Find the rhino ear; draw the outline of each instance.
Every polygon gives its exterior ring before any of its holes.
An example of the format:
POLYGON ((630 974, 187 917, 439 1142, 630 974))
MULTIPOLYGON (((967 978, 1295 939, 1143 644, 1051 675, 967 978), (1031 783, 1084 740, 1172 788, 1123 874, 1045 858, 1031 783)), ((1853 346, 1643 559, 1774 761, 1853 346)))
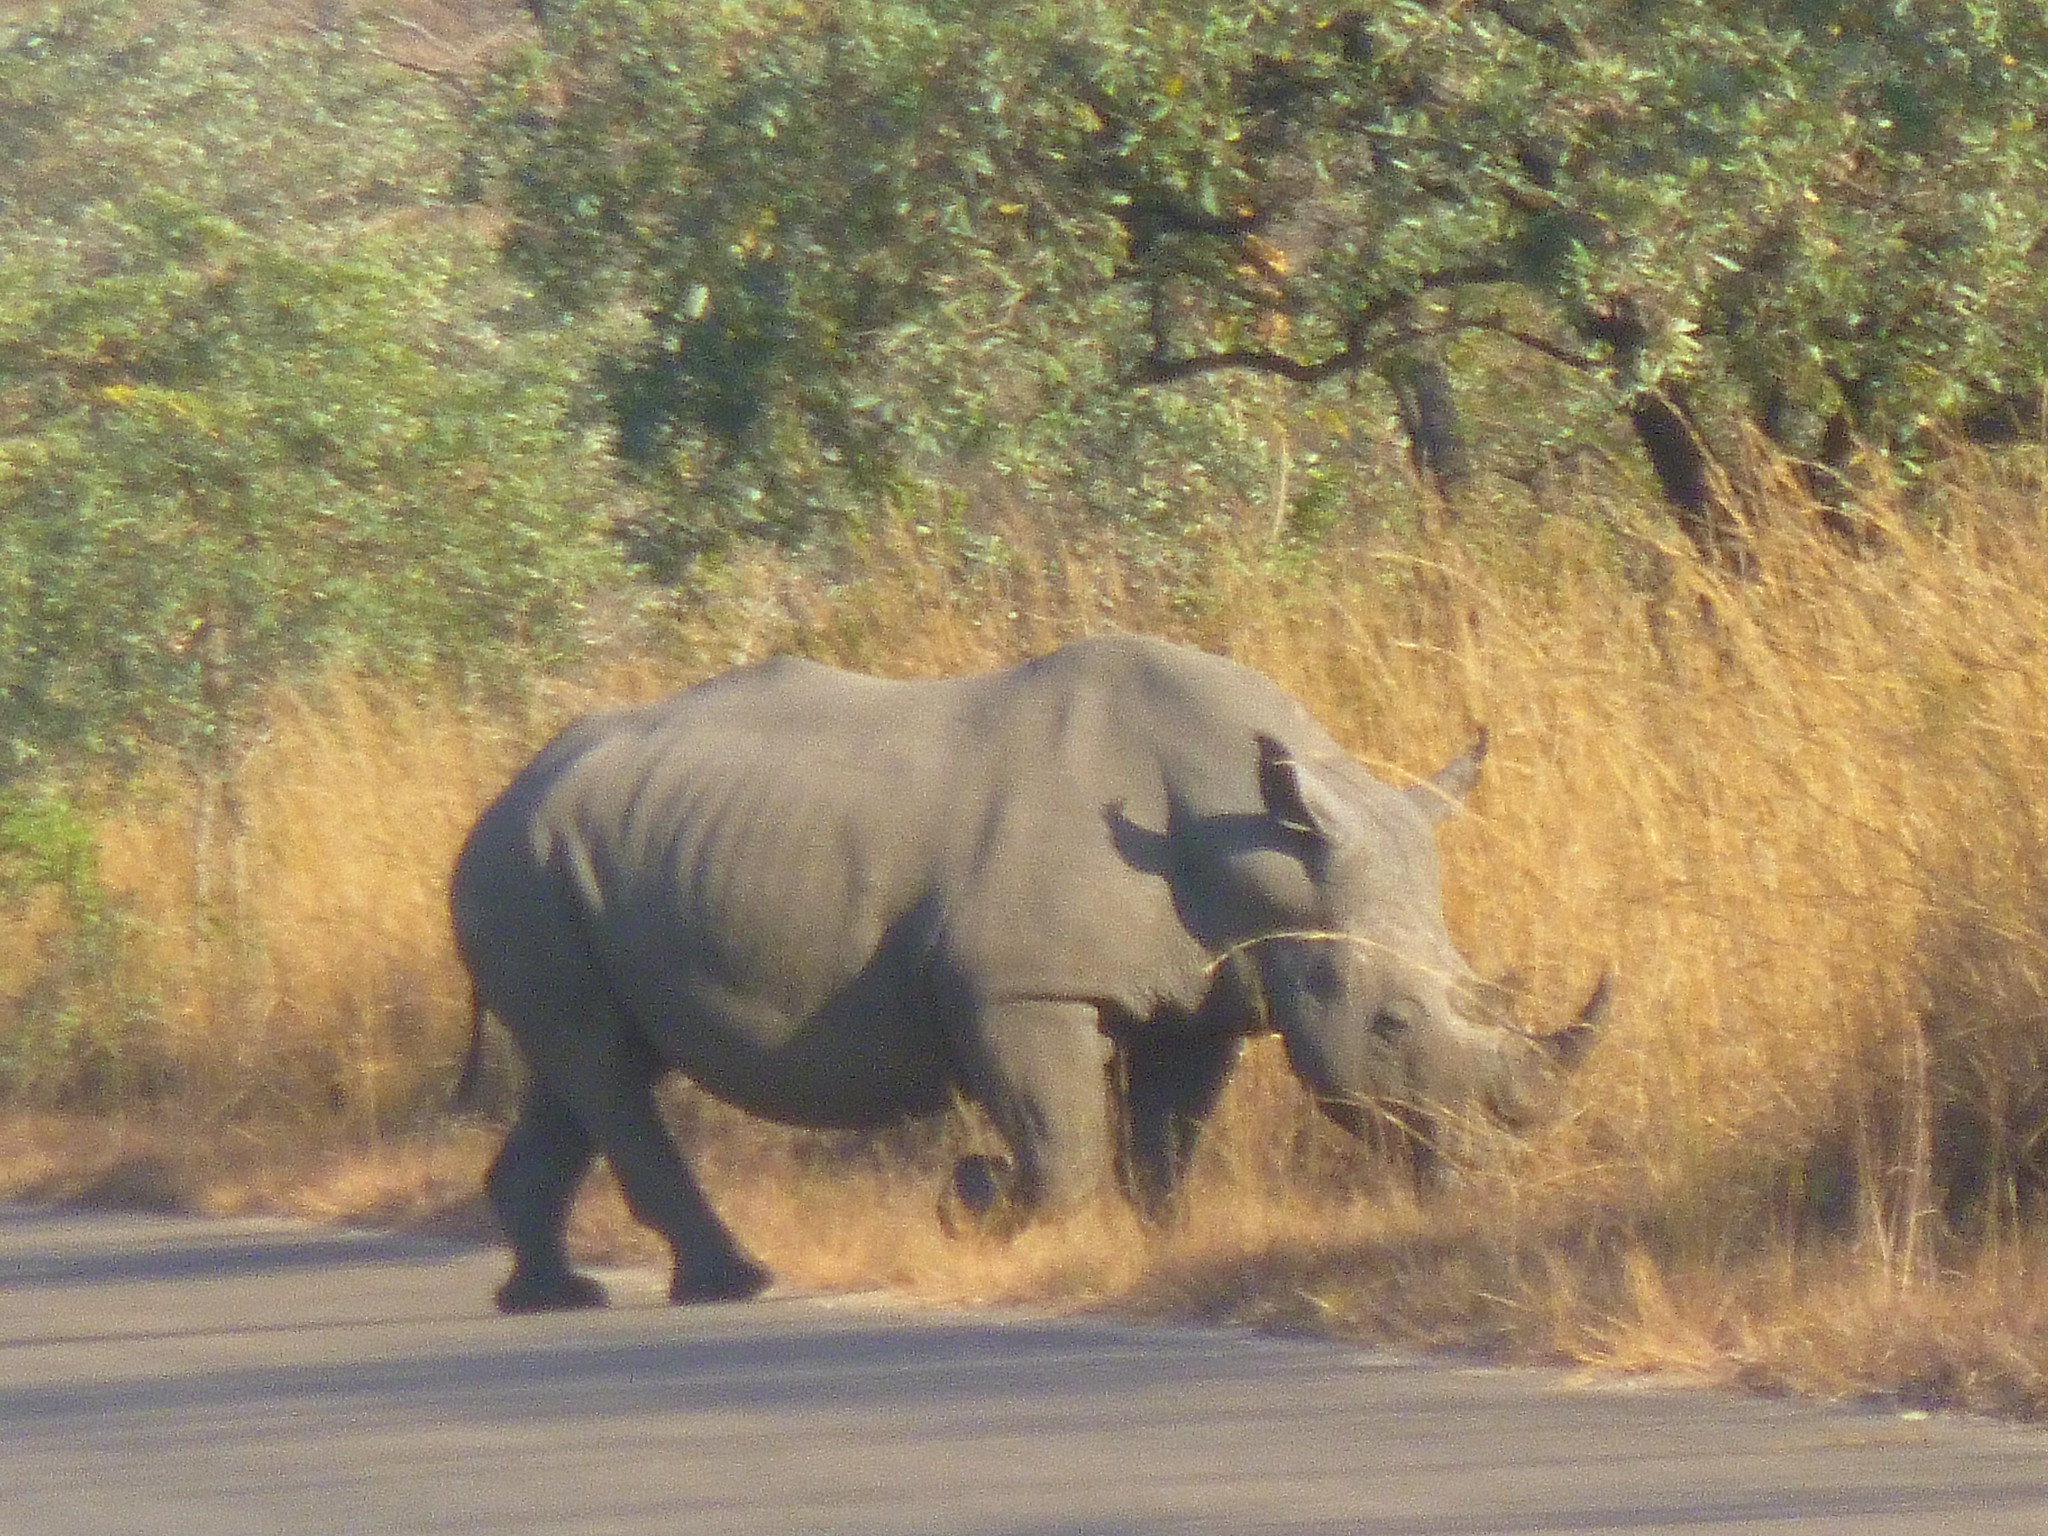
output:
POLYGON ((1489 732, 1482 726, 1472 745, 1428 779, 1416 785, 1407 792, 1411 803, 1426 820, 1433 822, 1443 820, 1457 811, 1476 782, 1489 746, 1489 732))
POLYGON ((1334 847, 1355 839, 1357 818, 1349 806, 1334 794, 1277 739, 1260 732, 1256 738, 1259 753, 1258 784, 1266 810, 1283 828, 1334 847))

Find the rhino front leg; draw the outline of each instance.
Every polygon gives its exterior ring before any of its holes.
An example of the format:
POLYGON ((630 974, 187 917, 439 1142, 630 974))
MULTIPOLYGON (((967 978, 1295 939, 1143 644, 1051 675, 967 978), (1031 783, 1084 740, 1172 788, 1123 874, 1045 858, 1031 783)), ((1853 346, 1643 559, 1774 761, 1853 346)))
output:
POLYGON ((1108 1165, 1110 1116, 1107 1071, 1112 1052, 1094 1005, 1050 1000, 1025 1000, 983 1008, 962 1034, 963 1074, 970 1096, 987 1111, 1015 1160, 1009 1169, 986 1157, 965 1158, 955 1174, 953 1198, 984 1230, 1012 1231, 1041 1211, 1074 1205, 1096 1189, 1108 1165))
POLYGON ((1201 1131, 1239 1055, 1243 1040, 1234 1034, 1188 1032, 1159 1021, 1129 1030, 1120 1042, 1125 1094, 1122 1174, 1129 1197, 1147 1219, 1159 1220, 1169 1213, 1183 1181, 1201 1131))

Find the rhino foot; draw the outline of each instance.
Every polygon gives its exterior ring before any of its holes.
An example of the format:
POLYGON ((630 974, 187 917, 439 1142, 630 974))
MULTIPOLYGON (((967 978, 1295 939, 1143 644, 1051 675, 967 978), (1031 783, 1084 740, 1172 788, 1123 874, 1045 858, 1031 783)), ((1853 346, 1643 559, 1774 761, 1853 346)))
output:
POLYGON ((1015 1181, 1014 1165, 1007 1159, 977 1152, 957 1160, 948 1188, 941 1196, 937 1212, 940 1225, 949 1237, 1005 1238, 1013 1234, 1022 1225, 1021 1212, 1010 1194, 1015 1181))
POLYGON ((677 1266, 670 1289, 670 1301, 675 1304, 739 1301, 752 1299, 768 1287, 772 1278, 768 1270, 744 1257, 732 1256, 713 1265, 685 1268, 677 1266))
POLYGON ((496 1292, 496 1304, 501 1313, 512 1314, 600 1308, 608 1305, 608 1296, 603 1286, 594 1279, 568 1271, 550 1274, 521 1273, 517 1270, 496 1292))

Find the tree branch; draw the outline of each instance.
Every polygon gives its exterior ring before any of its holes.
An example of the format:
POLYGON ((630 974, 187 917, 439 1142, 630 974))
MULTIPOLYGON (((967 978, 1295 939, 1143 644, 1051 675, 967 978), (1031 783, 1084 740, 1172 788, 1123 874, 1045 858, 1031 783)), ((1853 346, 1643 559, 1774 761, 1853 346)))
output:
POLYGON ((1130 375, 1129 382, 1140 385, 1171 383, 1214 372, 1240 370, 1282 377, 1301 384, 1314 384, 1363 366, 1369 353, 1349 342, 1344 348, 1322 359, 1310 363, 1271 350, 1239 348, 1197 353, 1178 358, 1148 358, 1130 375))
POLYGON ((1577 32, 1567 23, 1558 19, 1544 19, 1537 16, 1530 7, 1515 0, 1482 0, 1483 8, 1497 17, 1514 31, 1573 60, 1586 58, 1586 49, 1577 32))
POLYGON ((1385 352, 1421 341, 1439 340, 1477 329, 1500 336, 1582 374, 1599 372, 1600 362, 1551 339, 1513 325, 1498 315, 1445 320, 1438 324, 1399 327, 1372 343, 1367 340, 1368 331, 1408 301, 1408 295, 1398 300, 1384 300, 1354 318, 1342 347, 1321 359, 1304 360, 1265 348, 1230 348, 1173 358, 1154 356, 1138 366, 1125 381, 1135 385, 1167 384, 1220 371, 1238 370, 1260 373, 1302 384, 1313 384, 1369 366, 1385 352))
POLYGON ((1465 328, 1480 329, 1499 335, 1575 371, 1590 373, 1599 371, 1600 364, 1594 359, 1535 333, 1522 330, 1493 317, 1471 322, 1465 328))
POLYGON ((1391 346, 1471 328, 1469 323, 1424 328, 1406 327, 1374 344, 1368 341, 1369 332, 1411 306, 1422 293, 1513 281, 1513 273, 1504 264, 1484 259, 1426 274, 1408 291, 1384 295, 1359 307, 1344 323, 1344 343, 1337 351, 1319 359, 1305 360, 1268 348, 1230 348, 1173 357, 1167 355, 1156 299, 1149 324, 1153 353, 1135 369, 1128 382, 1136 384, 1170 383, 1214 372, 1238 370, 1268 374, 1302 384, 1314 384, 1368 365, 1374 356, 1391 346))

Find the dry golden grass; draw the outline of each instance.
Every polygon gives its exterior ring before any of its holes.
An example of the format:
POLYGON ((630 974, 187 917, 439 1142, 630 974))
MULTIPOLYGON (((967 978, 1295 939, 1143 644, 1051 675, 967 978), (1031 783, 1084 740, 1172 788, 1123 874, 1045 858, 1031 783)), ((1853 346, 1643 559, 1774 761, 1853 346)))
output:
MULTIPOLYGON (((947 1242, 931 1216, 946 1151, 897 1155, 753 1125, 715 1107, 684 1107, 710 1183, 746 1240, 795 1285, 893 1287, 934 1298, 1097 1302, 1828 1393, 1889 1391, 2034 1415, 2048 1409, 2048 1300, 2030 1208, 2048 1174, 2048 901, 2048 524, 2035 497, 1981 473, 1938 537, 1893 528, 1882 552, 1856 557, 1800 526, 1759 530, 1756 579, 1727 581, 1670 547, 1569 518, 1414 551, 1359 547, 1337 568, 1287 568, 1223 537, 1199 553, 1199 578, 1167 584, 1100 549, 1013 542, 1008 560, 965 563, 942 539, 881 536, 855 578, 832 588, 772 559, 731 571, 659 647, 619 653, 517 718, 487 717, 350 678, 280 699, 207 839, 181 793, 139 799, 102 829, 106 874, 143 920, 132 982, 152 995, 158 1103, 118 1102, 115 1131, 44 1118, 0 1145, 0 1190, 87 1189, 129 1167, 171 1201, 486 1228, 473 1190, 491 1138, 440 1118, 466 1027, 466 996, 444 932, 444 872, 473 811, 556 723, 589 703, 647 696, 742 659, 787 649, 874 670, 935 675, 994 665, 1089 630, 1142 628, 1234 654, 1292 689, 1368 764, 1392 779, 1432 769, 1486 722, 1495 746, 1473 807, 1443 833, 1451 925, 1481 971, 1523 968, 1532 1023, 1555 1022, 1604 966, 1618 975, 1618 1015, 1562 1124, 1479 1165, 1455 1199, 1419 1208, 1379 1162, 1320 1128, 1266 1045, 1231 1089, 1183 1222, 1148 1234, 1114 1201, 1003 1246, 947 1242)), ((578 1210, 576 1243, 593 1257, 654 1256, 604 1186, 578 1210)), ((28 990, 46 911, 0 934, 0 1002, 28 990)))

